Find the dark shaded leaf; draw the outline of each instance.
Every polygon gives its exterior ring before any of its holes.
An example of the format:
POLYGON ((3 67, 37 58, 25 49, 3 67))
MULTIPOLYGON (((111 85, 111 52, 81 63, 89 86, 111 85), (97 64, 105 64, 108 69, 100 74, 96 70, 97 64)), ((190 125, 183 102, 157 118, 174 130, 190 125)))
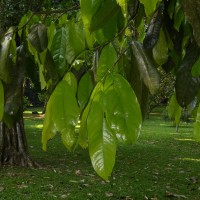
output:
POLYGON ((162 2, 161 4, 157 10, 152 17, 152 18, 148 27, 146 35, 143 42, 143 45, 145 49, 152 49, 155 45, 158 40, 159 36, 159 33, 163 23, 163 15, 164 5, 162 2))
POLYGON ((198 0, 189 0, 191 1, 185 0, 180 0, 181 5, 188 20, 192 26, 193 30, 193 32, 195 39, 198 44, 199 48, 200 46, 200 1, 198 0))
POLYGON ((38 52, 42 52, 43 50, 47 48, 48 43, 47 30, 45 25, 43 24, 35 24, 31 26, 29 30, 28 37, 29 40, 31 44, 38 52))
POLYGON ((194 65, 198 58, 200 54, 200 48, 193 42, 188 48, 186 52, 186 54, 183 60, 179 69, 176 74, 176 80, 175 84, 176 94, 177 100, 180 106, 185 107, 191 103, 194 98, 197 94, 198 90, 199 90, 200 82, 199 78, 193 77, 191 72, 192 70, 192 66, 194 65))

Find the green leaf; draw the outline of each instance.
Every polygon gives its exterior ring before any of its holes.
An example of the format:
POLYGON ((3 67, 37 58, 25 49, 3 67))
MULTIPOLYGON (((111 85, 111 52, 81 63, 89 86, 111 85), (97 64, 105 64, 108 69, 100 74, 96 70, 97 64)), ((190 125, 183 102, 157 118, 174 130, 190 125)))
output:
MULTIPOLYGON (((113 71, 115 62, 117 61, 117 54, 115 49, 111 43, 110 44, 104 47, 100 55, 97 71, 96 76, 96 80, 99 81, 103 79, 108 72, 109 70, 113 71)), ((115 67, 116 69, 116 66, 115 67)))
POLYGON ((64 27, 63 27, 58 30, 57 31, 53 39, 52 45, 51 47, 51 51, 53 58, 54 61, 59 73, 59 76, 62 77, 65 71, 66 65, 66 46, 67 42, 66 31, 64 27))
POLYGON ((30 27, 28 35, 28 39, 33 47, 39 52, 41 52, 45 49, 47 48, 48 43, 47 30, 45 25, 43 24, 35 24, 30 27))
POLYGON ((180 121, 180 119, 182 111, 182 107, 180 106, 179 105, 176 99, 176 95, 174 93, 170 99, 169 104, 167 108, 168 112, 168 115, 171 120, 175 120, 176 125, 179 125, 180 121))
POLYGON ((12 67, 10 61, 12 60, 9 57, 11 47, 12 43, 12 39, 14 34, 14 28, 10 28, 5 34, 0 46, 0 79, 6 83, 12 82, 11 81, 11 77, 12 67))
POLYGON ((131 47, 132 45, 133 55, 134 59, 135 57, 135 61, 137 64, 138 68, 140 72, 140 76, 147 88, 150 90, 151 94, 153 94, 158 90, 159 86, 160 79, 159 76, 157 69, 153 66, 152 61, 148 56, 144 49, 140 43, 136 41, 133 41, 131 47))
POLYGON ((56 33, 56 28, 55 23, 50 23, 52 24, 48 27, 47 31, 48 41, 48 49, 51 49, 51 44, 52 46, 53 39, 56 33))
POLYGON ((185 0, 180 0, 181 5, 184 11, 186 18, 192 26, 193 30, 193 32, 195 39, 198 44, 199 48, 200 46, 200 1, 194 0, 189 0, 191 1, 185 0))
POLYGON ((1 79, 0 82, 0 121, 2 121, 4 113, 4 90, 3 85, 1 79))
POLYGON ((157 6, 159 2, 163 1, 161 0, 138 0, 144 5, 145 11, 147 16, 150 17, 156 9, 157 6))
POLYGON ((80 22, 75 23, 74 21, 71 21, 67 23, 66 30, 66 40, 67 44, 66 49, 66 55, 67 61, 71 64, 78 55, 86 49, 85 44, 85 36, 83 24, 84 23, 80 22))
POLYGON ((102 0, 80 0, 80 5, 82 17, 85 27, 89 29, 92 17, 93 17, 99 8, 102 2, 102 0))
POLYGON ((70 151, 75 141, 75 126, 77 125, 79 116, 79 110, 73 88, 69 85, 67 81, 63 80, 57 85, 51 97, 55 99, 54 100, 52 104, 52 120, 54 124, 57 131, 61 133, 63 142, 70 151))
POLYGON ((177 2, 175 6, 174 21, 174 27, 178 32, 179 30, 179 29, 181 25, 181 24, 184 20, 185 17, 184 16, 183 9, 182 11, 181 6, 179 2, 177 2))
POLYGON ((55 136, 57 131, 56 130, 55 126, 52 119, 53 112, 52 111, 52 105, 55 98, 54 96, 51 96, 47 104, 45 115, 43 126, 42 135, 42 140, 43 150, 46 151, 47 149, 47 142, 55 136))
POLYGON ((111 22, 113 18, 117 18, 116 17, 121 10, 120 6, 117 4, 115 0, 109 0, 105 1, 102 1, 100 6, 98 10, 94 14, 91 19, 90 26, 90 31, 92 32, 99 29, 103 28, 110 20, 111 22))
POLYGON ((165 35, 162 29, 161 30, 159 36, 159 38, 156 44, 153 49, 153 56, 155 60, 160 66, 165 63, 167 62, 168 58, 168 45, 166 40, 165 35))
POLYGON ((101 103, 101 97, 95 97, 91 107, 87 121, 88 133, 89 151, 91 160, 93 167, 99 176, 100 176, 104 179, 107 180, 111 173, 115 162, 116 148, 115 136, 114 136, 112 132, 108 126, 105 117, 104 119, 104 114, 101 103))
POLYGON ((91 76, 89 72, 88 72, 86 73, 82 76, 82 77, 79 82, 78 89, 78 90, 77 96, 79 105, 81 112, 84 109, 88 102, 92 92, 94 86, 93 85, 92 77, 91 76))
POLYGON ((127 17, 127 0, 116 0, 116 1, 120 6, 125 16, 126 15, 127 17))
POLYGON ((108 123, 108 125, 116 136, 119 141, 122 142, 131 143, 131 144, 135 142, 139 135, 141 127, 142 119, 142 117, 139 104, 135 94, 131 87, 124 77, 119 74, 114 74, 107 78, 105 83, 104 86, 104 94, 105 92, 104 102, 106 117, 106 119, 108 123))
POLYGON ((74 93, 74 96, 76 96, 77 88, 77 83, 76 78, 72 72, 68 72, 64 77, 63 80, 65 80, 69 85, 74 93))
POLYGON ((102 82, 98 82, 94 89, 93 90, 92 95, 91 93, 90 99, 86 107, 83 112, 81 117, 81 121, 79 133, 79 137, 78 141, 79 145, 83 148, 86 148, 88 144, 88 140, 87 142, 88 136, 87 121, 89 113, 91 109, 91 105, 93 101, 93 100, 98 93, 103 90, 103 86, 102 82))
POLYGON ((194 124, 194 129, 193 136, 196 141, 200 141, 200 104, 197 111, 197 113, 196 120, 194 124))
POLYGON ((197 77, 200 75, 200 56, 192 67, 192 76, 197 77))

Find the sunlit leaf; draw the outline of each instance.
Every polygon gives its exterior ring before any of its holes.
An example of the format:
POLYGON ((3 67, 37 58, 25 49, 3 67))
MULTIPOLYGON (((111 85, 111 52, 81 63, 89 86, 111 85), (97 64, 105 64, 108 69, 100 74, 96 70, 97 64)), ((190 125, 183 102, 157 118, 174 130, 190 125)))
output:
POLYGON ((101 52, 101 54, 99 60, 96 76, 96 80, 98 81, 105 77, 105 76, 108 72, 109 70, 113 71, 115 67, 115 70, 117 66, 118 65, 114 66, 114 65, 117 60, 117 54, 115 49, 112 44, 108 44, 110 45, 105 46, 101 52))
POLYGON ((179 125, 180 121, 181 114, 182 112, 182 108, 178 103, 176 99, 176 95, 174 93, 170 99, 169 104, 167 108, 168 112, 168 115, 171 120, 175 120, 176 125, 179 125))
POLYGON ((83 110, 87 104, 91 95, 93 88, 94 87, 93 84, 92 78, 89 72, 87 72, 87 73, 83 75, 79 82, 78 89, 78 91, 77 96, 79 105, 81 110, 83 110))
POLYGON ((69 63, 71 64, 78 55, 85 50, 85 36, 83 24, 84 23, 80 22, 75 23, 74 21, 71 21, 67 23, 66 30, 66 57, 69 63))
POLYGON ((77 125, 79 116, 79 110, 75 96, 74 92, 71 86, 69 85, 67 81, 63 80, 57 85, 51 97, 55 99, 54 100, 52 104, 52 120, 55 125, 56 130, 62 134, 62 138, 63 142, 68 149, 70 150, 73 145, 75 141, 75 126, 77 125))
POLYGON ((160 0, 138 0, 144 5, 145 11, 147 16, 150 17, 152 15, 156 8, 158 3, 162 1, 160 0))
POLYGON ((116 136, 119 141, 121 142, 130 143, 134 143, 138 137, 139 135, 142 121, 142 117, 139 104, 135 94, 128 82, 127 82, 125 78, 118 74, 114 74, 109 77, 108 78, 105 83, 104 88, 104 102, 106 118, 108 125, 116 136))

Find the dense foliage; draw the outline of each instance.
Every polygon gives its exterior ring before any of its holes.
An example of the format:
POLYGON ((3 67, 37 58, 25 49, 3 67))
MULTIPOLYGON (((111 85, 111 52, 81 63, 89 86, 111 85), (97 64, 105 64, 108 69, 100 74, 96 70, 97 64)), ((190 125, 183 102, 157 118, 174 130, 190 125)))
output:
MULTIPOLYGON (((149 93, 154 94, 158 91, 160 83, 160 74, 162 70, 172 73, 176 76, 175 85, 175 93, 172 97, 170 112, 178 124, 180 112, 178 106, 187 107, 197 95, 199 90, 199 71, 200 40, 198 32, 200 27, 199 13, 200 5, 197 1, 172 0, 168 1, 154 0, 150 1, 144 0, 107 0, 80 0, 80 6, 78 1, 66 1, 58 2, 44 1, 40 4, 35 0, 34 9, 30 9, 21 19, 18 26, 9 28, 1 37, 0 72, 0 120, 11 127, 19 114, 21 103, 21 93, 19 89, 24 77, 28 76, 34 81, 36 71, 39 75, 41 88, 49 91, 50 97, 47 105, 42 136, 43 150, 47 149, 47 142, 59 132, 66 148, 72 151, 79 145, 84 148, 88 148, 93 167, 102 178, 107 179, 111 173, 115 162, 117 143, 126 143, 133 144, 139 136, 141 125, 148 107, 149 93)), ((199 132, 198 120, 194 131, 199 132)))

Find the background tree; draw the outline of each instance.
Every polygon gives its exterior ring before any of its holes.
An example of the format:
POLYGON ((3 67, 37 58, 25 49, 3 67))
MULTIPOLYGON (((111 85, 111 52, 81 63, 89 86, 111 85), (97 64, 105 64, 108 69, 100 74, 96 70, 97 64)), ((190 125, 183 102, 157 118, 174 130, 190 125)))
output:
POLYGON ((43 149, 46 150, 48 140, 53 138, 59 132, 63 142, 67 149, 72 151, 79 145, 84 148, 88 148, 92 164, 95 170, 102 178, 107 179, 111 173, 114 165, 117 146, 118 142, 133 144, 139 136, 141 125, 148 107, 149 93, 154 94, 159 90, 160 77, 159 73, 163 67, 166 72, 174 73, 176 77, 175 85, 176 99, 179 105, 184 107, 191 103, 197 95, 199 88, 199 40, 198 36, 199 20, 197 20, 199 3, 194 0, 189 2, 178 0, 165 1, 157 0, 150 1, 142 0, 138 1, 114 0, 103 1, 81 0, 80 5, 75 1, 71 1, 71 8, 67 2, 63 0, 61 8, 54 4, 52 9, 51 1, 43 1, 43 5, 36 2, 34 8, 22 17, 17 27, 9 29, 2 37, 0 60, 0 93, 1 103, 0 110, 1 128, 0 133, 1 160, 1 164, 10 163, 23 163, 25 159, 27 165, 33 165, 27 153, 26 144, 21 148, 19 144, 25 143, 25 136, 23 129, 21 102, 22 91, 21 84, 26 72, 31 75, 35 73, 28 73, 30 69, 37 71, 32 63, 36 63, 39 69, 39 77, 41 88, 46 89, 51 95, 47 104, 42 135, 43 149), (15 42, 19 37, 19 43, 15 42))

